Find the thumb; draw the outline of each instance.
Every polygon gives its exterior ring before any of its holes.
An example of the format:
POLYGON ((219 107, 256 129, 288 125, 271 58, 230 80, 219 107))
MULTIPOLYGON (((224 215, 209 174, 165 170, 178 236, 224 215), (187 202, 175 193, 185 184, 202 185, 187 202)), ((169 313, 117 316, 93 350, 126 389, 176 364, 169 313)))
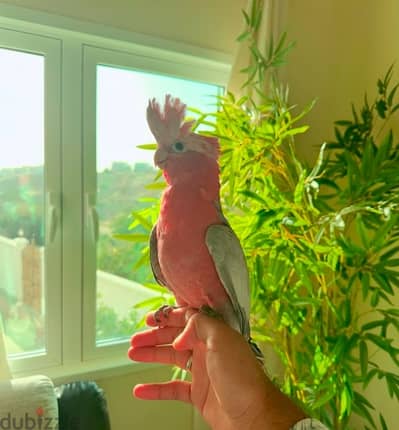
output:
POLYGON ((198 343, 210 344, 212 339, 219 334, 227 334, 230 330, 223 322, 215 318, 207 316, 200 312, 187 312, 185 317, 189 319, 184 329, 175 339, 172 346, 177 350, 193 350, 198 343))
POLYGON ((197 312, 192 312, 186 311, 186 318, 187 322, 183 330, 175 339, 172 345, 174 349, 179 351, 188 350, 193 350, 194 348, 200 340, 197 333, 197 325, 196 321, 199 317, 201 319, 202 315, 197 312))

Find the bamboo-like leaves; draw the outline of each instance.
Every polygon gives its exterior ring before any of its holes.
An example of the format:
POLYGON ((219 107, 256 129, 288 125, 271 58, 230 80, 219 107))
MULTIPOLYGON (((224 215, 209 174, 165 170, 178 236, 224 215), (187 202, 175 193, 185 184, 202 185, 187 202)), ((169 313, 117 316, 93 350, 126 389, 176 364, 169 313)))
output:
MULTIPOLYGON (((285 34, 275 43, 271 38, 265 55, 256 46, 256 35, 260 22, 261 1, 254 0, 249 12, 243 12, 246 28, 238 39, 248 44, 252 62, 245 70, 247 95, 240 98, 231 93, 218 97, 218 110, 210 113, 195 112, 199 117, 197 125, 207 124, 207 134, 218 138, 221 146, 221 199, 225 214, 241 241, 246 255, 251 278, 252 320, 253 333, 260 340, 270 343, 283 363, 285 375, 278 381, 282 389, 330 426, 338 422, 339 429, 347 429, 351 413, 359 414, 371 428, 377 428, 372 415, 373 404, 353 388, 359 383, 366 387, 376 378, 383 379, 391 396, 399 400, 399 352, 392 336, 399 331, 399 312, 390 302, 399 291, 399 147, 392 131, 386 129, 388 121, 399 107, 396 101, 398 85, 391 86, 392 68, 378 82, 377 95, 371 103, 365 98, 359 109, 352 105, 352 117, 335 122, 335 140, 322 147, 315 166, 308 168, 298 158, 294 144, 295 136, 307 132, 307 126, 301 123, 308 108, 298 113, 288 104, 288 91, 273 78, 270 91, 265 93, 264 78, 265 72, 282 63, 290 47, 285 34), (376 351, 388 357, 396 367, 390 374, 371 359, 376 351), (360 312, 360 308, 367 310, 367 320, 360 312)), ((150 201, 149 208, 133 215, 132 229, 140 228, 148 232, 158 208, 150 201)), ((142 240, 145 234, 134 230, 125 239, 142 240)), ((159 305, 160 301, 152 299, 140 305, 144 307, 159 305)), ((387 428, 382 414, 379 419, 382 429, 387 428)), ((148 255, 145 250, 139 260, 145 262, 148 255)), ((162 187, 156 179, 154 187, 162 187)))

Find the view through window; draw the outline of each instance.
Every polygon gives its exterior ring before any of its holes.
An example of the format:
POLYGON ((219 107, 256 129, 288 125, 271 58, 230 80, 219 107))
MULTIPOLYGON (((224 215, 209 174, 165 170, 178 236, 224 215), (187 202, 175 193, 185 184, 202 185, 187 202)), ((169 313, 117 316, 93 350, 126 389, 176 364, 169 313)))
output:
POLYGON ((221 94, 222 88, 215 85, 125 69, 98 65, 97 70, 97 207, 99 218, 99 236, 97 246, 97 301, 96 336, 97 344, 130 337, 142 315, 133 305, 149 298, 155 293, 142 286, 151 279, 150 267, 146 266, 135 269, 134 264, 144 245, 140 243, 125 242, 112 237, 116 233, 128 233, 129 214, 143 207, 142 197, 160 197, 160 189, 147 189, 146 185, 152 183, 158 171, 153 166, 153 152, 137 148, 138 145, 154 143, 154 139, 147 125, 146 118, 146 110, 149 99, 154 97, 162 104, 167 94, 178 97, 189 106, 205 112, 214 111, 217 100, 216 96, 221 94))
POLYGON ((40 55, 0 48, 0 147, 1 151, 0 162, 0 320, 4 327, 8 353, 17 354, 43 350, 45 345, 45 325, 44 240, 44 72, 45 58, 40 55))

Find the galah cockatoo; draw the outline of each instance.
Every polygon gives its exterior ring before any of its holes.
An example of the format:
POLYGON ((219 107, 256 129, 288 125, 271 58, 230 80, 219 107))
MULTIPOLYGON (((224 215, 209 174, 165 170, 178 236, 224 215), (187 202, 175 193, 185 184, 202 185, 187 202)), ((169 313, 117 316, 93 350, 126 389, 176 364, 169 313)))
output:
MULTIPOLYGON (((250 343, 257 356, 262 356, 258 348, 250 339, 249 315, 250 307, 249 279, 245 258, 239 240, 229 225, 221 210, 219 191, 219 146, 217 138, 200 135, 190 131, 194 121, 184 122, 186 107, 179 99, 166 95, 163 110, 155 99, 150 100, 147 110, 147 119, 149 127, 157 142, 157 147, 154 157, 155 165, 162 169, 167 185, 162 196, 159 218, 151 233, 150 246, 151 265, 155 279, 173 293, 178 305, 214 312, 222 317, 226 323, 241 333, 250 343)), ((157 321, 161 326, 168 313, 162 308, 156 314, 157 321)))

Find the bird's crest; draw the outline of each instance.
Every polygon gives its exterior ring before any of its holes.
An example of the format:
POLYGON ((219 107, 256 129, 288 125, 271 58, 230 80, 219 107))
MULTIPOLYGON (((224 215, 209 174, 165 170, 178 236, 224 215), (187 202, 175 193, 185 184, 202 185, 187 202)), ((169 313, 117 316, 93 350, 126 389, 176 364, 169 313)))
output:
POLYGON ((186 105, 178 98, 174 98, 170 95, 166 95, 163 111, 155 98, 151 99, 147 108, 147 121, 150 129, 157 141, 158 145, 167 147, 178 141, 182 141, 188 143, 191 149, 201 152, 210 157, 218 159, 219 153, 219 148, 218 139, 198 134, 191 131, 192 127, 195 122, 194 120, 184 122, 186 111, 186 105))

